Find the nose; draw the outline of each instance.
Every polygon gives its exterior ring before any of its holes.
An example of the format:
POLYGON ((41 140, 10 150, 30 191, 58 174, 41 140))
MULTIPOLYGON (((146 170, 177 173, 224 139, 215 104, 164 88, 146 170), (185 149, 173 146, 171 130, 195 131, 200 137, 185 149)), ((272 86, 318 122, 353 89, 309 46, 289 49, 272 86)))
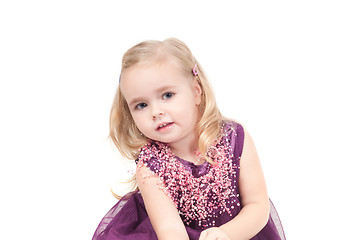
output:
POLYGON ((152 119, 155 120, 159 117, 163 116, 165 114, 162 112, 158 112, 160 113, 154 114, 153 115, 152 119))
POLYGON ((164 113, 162 109, 161 109, 159 105, 153 105, 152 108, 152 119, 155 120, 160 117, 164 115, 164 113))

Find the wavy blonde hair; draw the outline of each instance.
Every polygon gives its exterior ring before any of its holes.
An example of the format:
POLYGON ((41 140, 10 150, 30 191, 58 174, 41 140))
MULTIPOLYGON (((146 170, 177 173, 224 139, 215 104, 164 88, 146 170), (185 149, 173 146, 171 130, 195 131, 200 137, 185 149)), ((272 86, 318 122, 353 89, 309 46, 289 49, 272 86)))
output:
MULTIPOLYGON (((220 124, 223 118, 216 104, 215 97, 203 69, 190 50, 183 41, 173 38, 162 41, 156 41, 152 40, 139 43, 128 50, 123 56, 121 69, 122 73, 136 64, 153 62, 166 60, 169 56, 176 60, 178 64, 185 73, 193 76, 193 68, 196 63, 199 69, 197 79, 202 91, 202 98, 199 107, 199 121, 197 125, 197 129, 199 138, 198 146, 201 153, 205 157, 208 148, 215 140, 220 132, 220 124)), ((137 159, 140 149, 148 140, 138 129, 132 117, 126 101, 123 96, 119 84, 112 107, 110 117, 110 137, 113 142, 122 155, 129 159, 137 159)), ((208 161, 212 163, 212 159, 206 158, 208 161)))

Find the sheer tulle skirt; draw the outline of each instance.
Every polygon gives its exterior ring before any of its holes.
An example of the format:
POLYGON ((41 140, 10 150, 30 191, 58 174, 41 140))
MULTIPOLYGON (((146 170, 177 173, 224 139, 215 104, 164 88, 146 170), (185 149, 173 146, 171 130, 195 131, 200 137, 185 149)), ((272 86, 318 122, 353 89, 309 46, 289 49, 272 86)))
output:
MULTIPOLYGON (((135 192, 129 193, 120 200, 114 206, 105 216, 101 221, 93 236, 93 240, 157 240, 157 237, 154 231, 147 214, 141 194, 137 191, 135 192)), ((257 235, 252 238, 252 240, 285 240, 285 237, 281 223, 273 203, 270 201, 271 206, 270 217, 267 224, 257 235)), ((191 240, 198 240, 201 231, 186 227, 187 232, 191 240)))

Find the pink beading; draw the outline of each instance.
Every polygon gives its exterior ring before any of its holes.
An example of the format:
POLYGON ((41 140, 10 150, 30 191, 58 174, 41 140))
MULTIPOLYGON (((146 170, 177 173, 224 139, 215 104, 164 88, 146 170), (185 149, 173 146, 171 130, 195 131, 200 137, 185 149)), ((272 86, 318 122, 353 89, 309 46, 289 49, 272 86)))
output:
MULTIPOLYGON (((151 142, 145 145, 140 151, 138 169, 144 165, 149 166, 152 159, 156 158, 158 166, 154 170, 152 176, 159 176, 159 187, 170 197, 177 208, 185 223, 189 225, 190 221, 198 221, 198 226, 207 227, 214 226, 215 223, 208 223, 207 219, 209 219, 217 213, 227 212, 231 217, 231 208, 234 206, 227 207, 226 201, 236 196, 237 192, 234 186, 232 186, 232 174, 236 174, 232 161, 233 157, 231 146, 227 137, 219 137, 217 142, 208 149, 207 156, 213 159, 215 165, 209 165, 209 171, 205 175, 198 177, 194 177, 191 172, 186 170, 183 164, 175 157, 168 145, 158 142, 151 142)), ((145 178, 151 176, 144 176, 145 178)))

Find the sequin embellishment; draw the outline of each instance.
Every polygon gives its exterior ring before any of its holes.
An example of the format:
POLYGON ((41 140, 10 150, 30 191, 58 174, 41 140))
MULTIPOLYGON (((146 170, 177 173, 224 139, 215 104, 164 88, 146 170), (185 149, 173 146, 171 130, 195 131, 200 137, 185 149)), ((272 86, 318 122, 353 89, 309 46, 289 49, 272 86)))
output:
POLYGON ((214 226, 214 222, 209 222, 210 218, 223 212, 227 212, 231 216, 231 209, 233 205, 227 207, 227 201, 233 198, 237 197, 236 184, 231 185, 235 178, 236 172, 235 167, 232 162, 233 156, 233 150, 231 146, 229 134, 236 132, 232 127, 227 130, 223 128, 223 136, 219 138, 217 142, 208 149, 207 156, 213 159, 214 164, 209 166, 209 171, 205 174, 195 178, 190 171, 186 170, 183 164, 175 156, 167 145, 159 142, 154 141, 150 142, 140 149, 138 168, 144 165, 148 166, 152 171, 153 175, 157 175, 160 180, 159 185, 172 200, 179 212, 185 224, 189 225, 190 222, 197 221, 199 226, 204 227, 214 226))

